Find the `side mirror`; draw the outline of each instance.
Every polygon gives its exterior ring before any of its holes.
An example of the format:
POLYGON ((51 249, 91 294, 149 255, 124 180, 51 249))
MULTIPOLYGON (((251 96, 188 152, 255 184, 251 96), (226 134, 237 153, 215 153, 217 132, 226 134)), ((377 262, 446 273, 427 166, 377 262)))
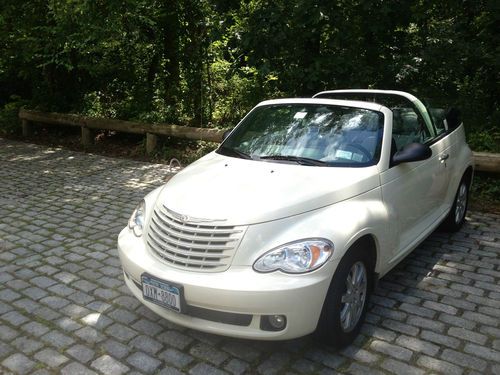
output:
POLYGON ((451 131, 455 129, 462 123, 460 110, 456 108, 452 107, 447 110, 447 111, 445 115, 446 122, 448 126, 448 131, 451 131))
POLYGON ((403 149, 395 153, 391 161, 391 167, 402 163, 418 161, 424 160, 430 158, 432 155, 432 151, 429 146, 419 143, 411 143, 406 145, 403 149))

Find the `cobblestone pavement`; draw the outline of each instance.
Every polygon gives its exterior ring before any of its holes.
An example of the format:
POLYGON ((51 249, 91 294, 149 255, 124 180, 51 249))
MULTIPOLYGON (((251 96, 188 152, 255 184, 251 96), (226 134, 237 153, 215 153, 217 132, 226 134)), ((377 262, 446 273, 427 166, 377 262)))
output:
POLYGON ((158 185, 169 171, 167 166, 104 157, 14 142, 0 139, 0 373, 123 374, 139 373, 150 374, 239 374, 243 373, 278 374, 390 373, 401 374, 500 374, 500 215, 472 212, 462 232, 452 235, 436 232, 395 269, 381 281, 374 297, 361 335, 353 345, 341 352, 335 353, 307 338, 286 342, 256 342, 231 339, 196 332, 168 323, 143 307, 133 298, 124 285, 115 245, 117 236, 136 204, 146 192, 158 185))

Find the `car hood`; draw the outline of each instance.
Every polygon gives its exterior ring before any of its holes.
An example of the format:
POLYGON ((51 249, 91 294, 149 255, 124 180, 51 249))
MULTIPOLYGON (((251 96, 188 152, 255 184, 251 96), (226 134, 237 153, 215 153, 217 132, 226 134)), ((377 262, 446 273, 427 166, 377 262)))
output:
POLYGON ((376 166, 360 168, 322 167, 283 163, 248 160, 224 156, 212 152, 184 169, 169 180, 162 190, 157 201, 171 211, 183 216, 186 221, 206 222, 210 225, 247 225, 279 219, 313 210, 356 196, 379 186, 378 170, 376 166))

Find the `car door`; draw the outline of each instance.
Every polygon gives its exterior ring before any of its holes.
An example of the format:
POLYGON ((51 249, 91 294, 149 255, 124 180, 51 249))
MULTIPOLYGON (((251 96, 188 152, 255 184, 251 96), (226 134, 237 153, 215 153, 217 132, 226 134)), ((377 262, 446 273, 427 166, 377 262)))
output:
POLYGON ((435 227, 437 221, 442 217, 444 210, 443 203, 447 188, 448 172, 446 165, 446 144, 442 141, 436 141, 436 133, 430 121, 425 121, 422 113, 409 101, 402 106, 391 108, 393 114, 392 129, 392 141, 391 154, 403 149, 407 145, 415 142, 428 144, 432 151, 432 156, 426 160, 399 164, 391 167, 381 173, 381 184, 382 196, 389 213, 391 225, 389 229, 396 241, 393 247, 393 256, 392 261, 396 261, 410 250, 435 227))

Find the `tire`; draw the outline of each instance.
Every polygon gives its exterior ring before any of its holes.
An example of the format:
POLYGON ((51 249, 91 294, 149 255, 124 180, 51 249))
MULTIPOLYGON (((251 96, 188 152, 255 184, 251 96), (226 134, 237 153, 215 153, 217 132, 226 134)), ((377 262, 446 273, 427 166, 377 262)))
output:
POLYGON ((465 220, 468 205, 469 197, 469 187, 470 185, 468 179, 464 176, 460 182, 457 192, 455 196, 453 204, 448 215, 443 223, 443 228, 450 232, 455 232, 459 230, 462 226, 465 220))
POLYGON ((340 349, 352 343, 359 333, 365 317, 369 299, 373 286, 373 267, 365 249, 358 245, 350 249, 341 261, 335 273, 329 288, 315 334, 319 340, 336 350, 340 349), (364 275, 364 282, 360 282, 356 287, 349 289, 355 293, 348 294, 348 282, 357 271, 359 276, 364 275), (351 320, 348 319, 349 311, 351 314, 351 320))

